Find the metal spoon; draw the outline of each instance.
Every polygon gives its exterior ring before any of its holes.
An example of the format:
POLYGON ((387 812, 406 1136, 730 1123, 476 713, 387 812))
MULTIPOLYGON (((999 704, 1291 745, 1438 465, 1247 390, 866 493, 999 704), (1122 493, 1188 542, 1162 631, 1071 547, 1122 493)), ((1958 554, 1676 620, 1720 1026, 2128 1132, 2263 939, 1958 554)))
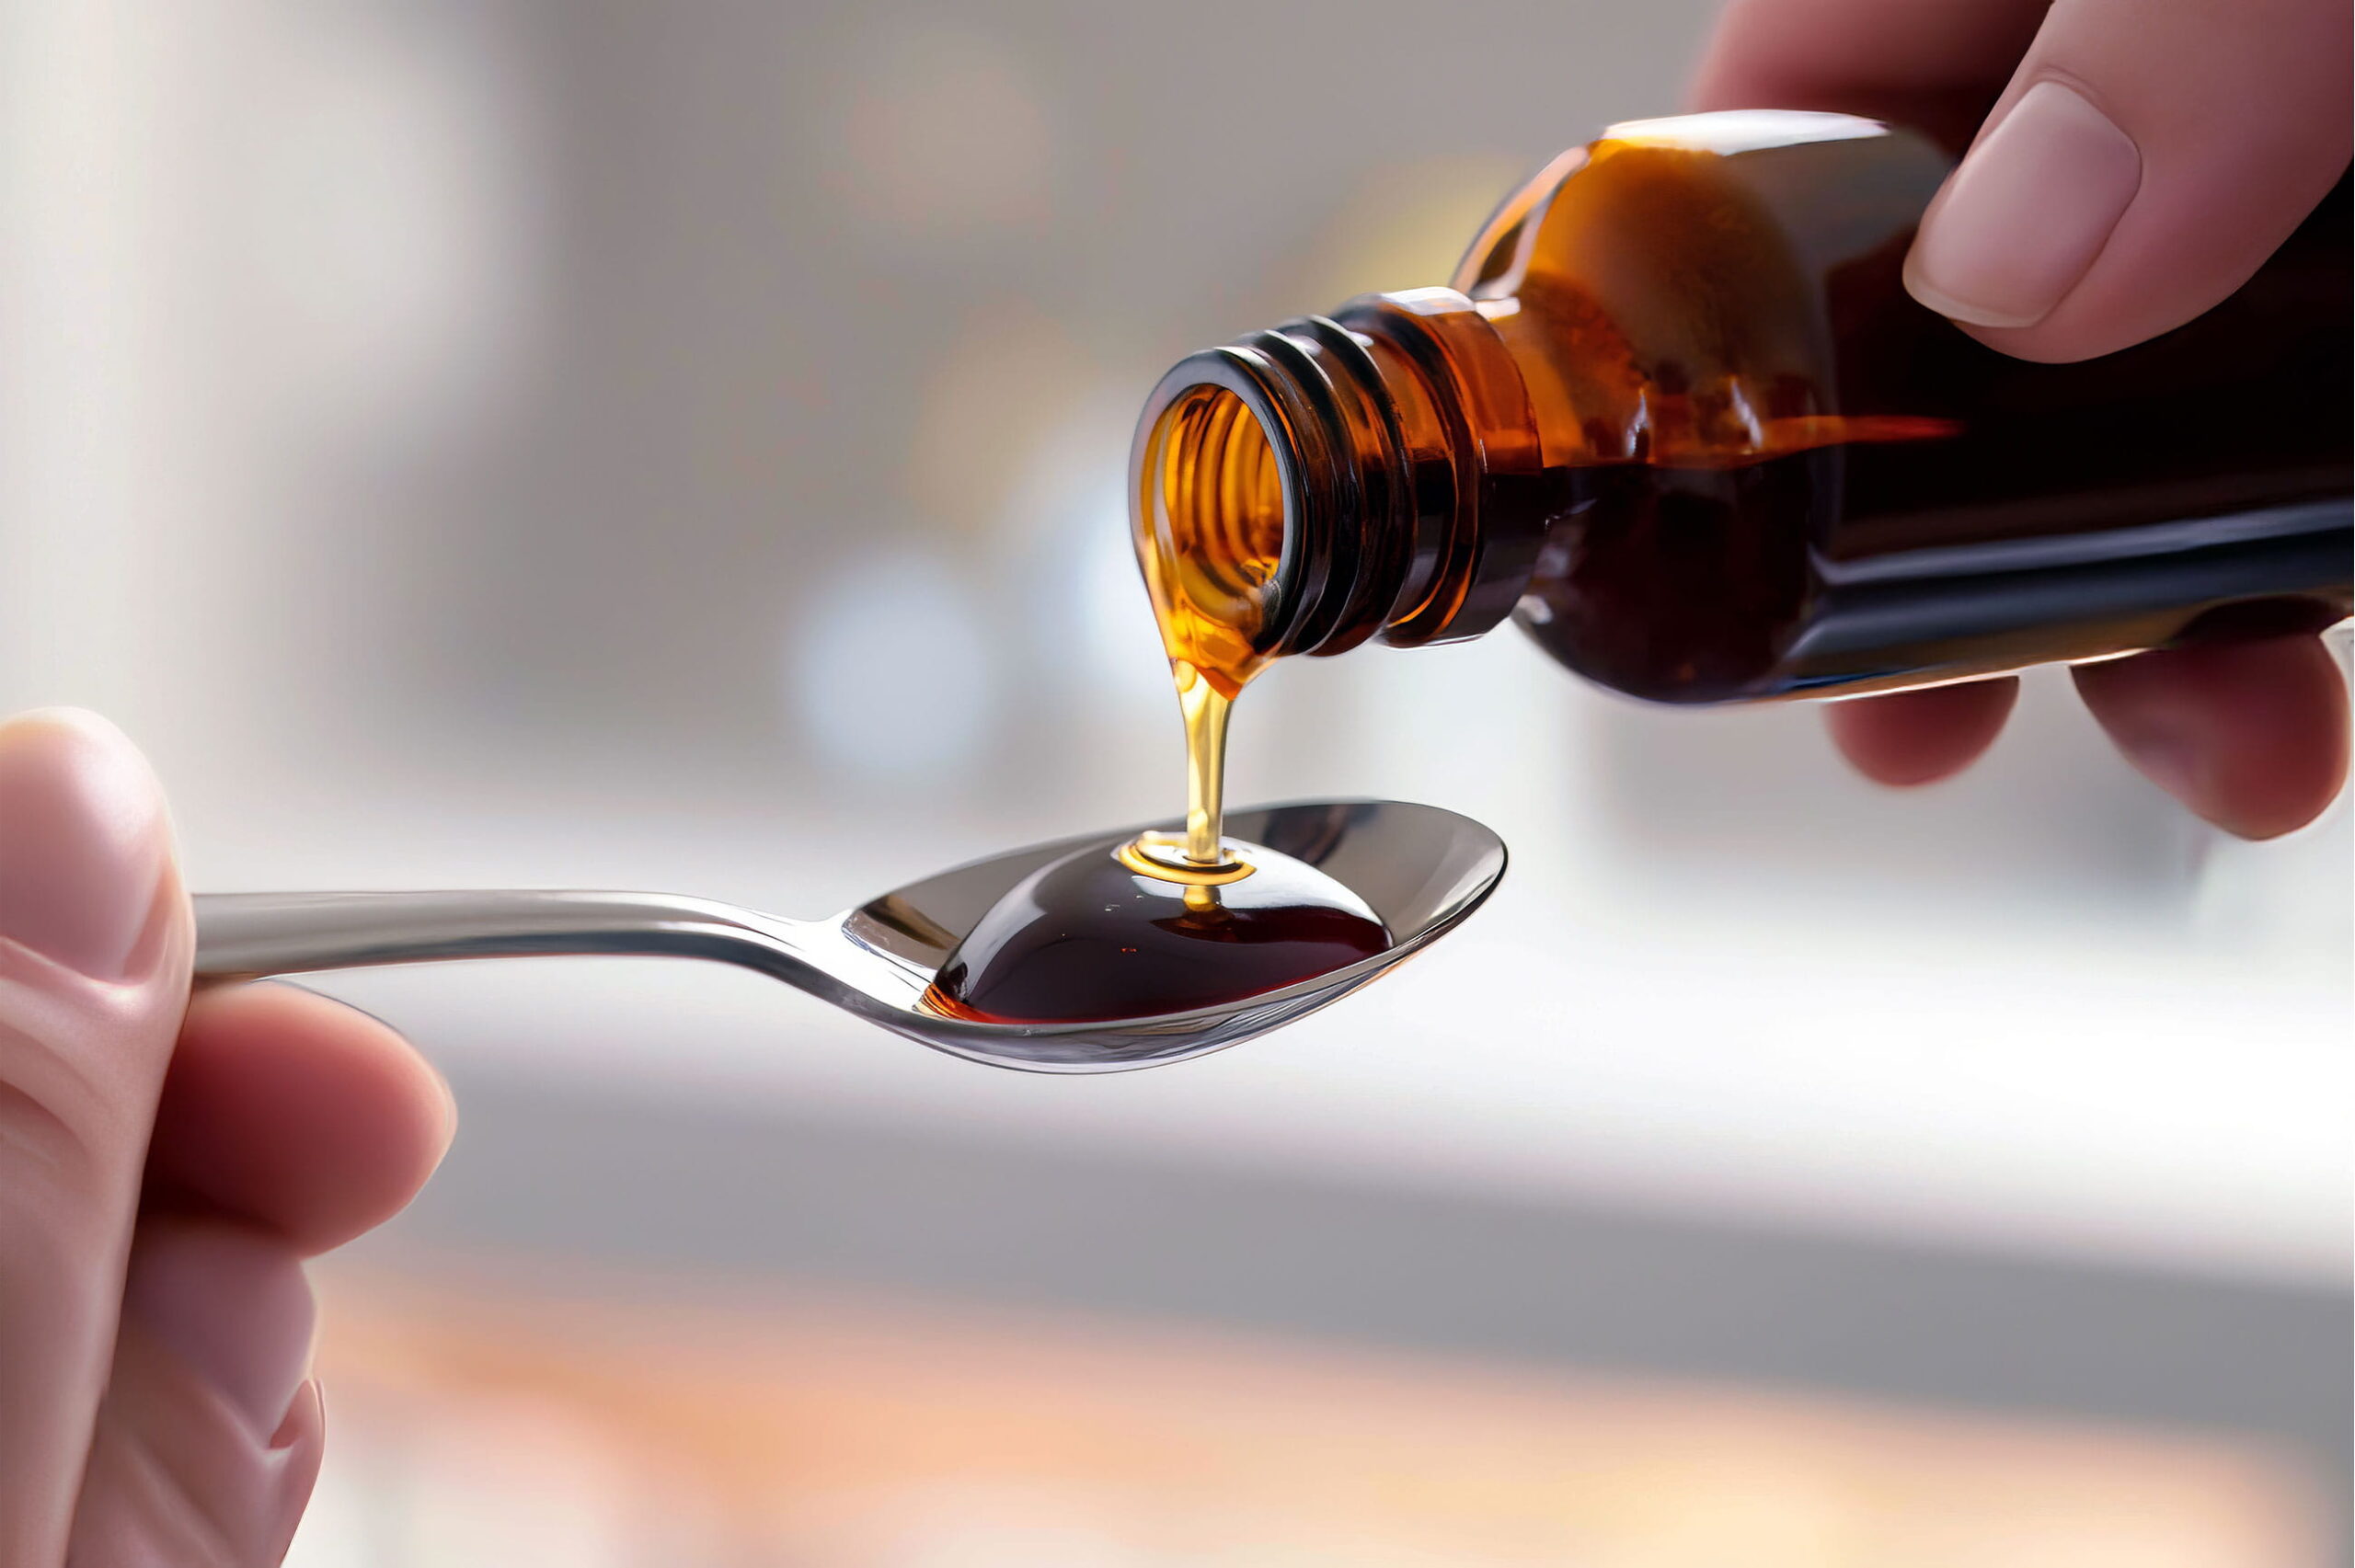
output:
POLYGON ((1028 1070, 1075 1073, 1123 1070, 1171 1062, 1241 1042, 1326 1006, 1397 965, 1466 918, 1498 884, 1507 862, 1504 843, 1481 823, 1436 807, 1394 802, 1340 801, 1286 804, 1228 814, 1229 836, 1284 853, 1320 868, 1357 893, 1390 927, 1392 948, 1317 978, 1211 1008, 1109 1022, 995 1025, 945 1016, 918 1005, 937 969, 977 921, 1030 871, 1091 842, 1113 847, 1137 830, 1064 839, 975 862, 903 887, 827 920, 795 921, 684 896, 583 891, 393 892, 198 895, 198 978, 220 981, 324 969, 454 959, 560 955, 679 956, 717 960, 752 968, 919 1043, 976 1061, 1028 1070))

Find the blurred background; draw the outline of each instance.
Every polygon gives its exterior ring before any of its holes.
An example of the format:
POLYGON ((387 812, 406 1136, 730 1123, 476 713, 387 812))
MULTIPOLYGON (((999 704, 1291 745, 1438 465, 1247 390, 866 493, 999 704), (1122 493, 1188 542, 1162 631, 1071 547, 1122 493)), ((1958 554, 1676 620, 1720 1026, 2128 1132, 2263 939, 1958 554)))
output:
MULTIPOLYGON (((1808 710, 1655 713, 1582 690, 1507 629, 1474 646, 1285 665, 1237 713, 1234 795, 1384 795, 1449 806, 1497 827, 1516 865, 1487 912, 1396 980, 1278 1036, 1176 1070, 1089 1081, 997 1073, 925 1053, 751 977, 686 966, 566 961, 337 977, 326 987, 410 1030, 455 1083, 464 1126, 444 1173, 408 1217, 325 1265, 322 1358, 336 1438, 300 1568, 503 1564, 1098 1568, 1316 1563, 2299 1568, 2341 1559, 2346 1531, 2350 954, 2348 812, 2262 847, 2224 840, 2177 811, 2112 756, 2048 670, 1989 761, 1961 781, 1900 797, 1844 774, 1808 710)), ((1469 0, 1458 5, 752 4, 750 0, 0 0, 0 702, 98 706, 148 747, 170 785, 196 887, 600 886, 684 890, 813 916, 982 851, 1170 813, 1181 804, 1177 714, 1125 540, 1121 473, 1134 408, 1182 352, 1361 292, 1441 281, 1489 205, 1528 169, 1612 120, 1669 110, 1713 9, 1706 0, 1469 0)))

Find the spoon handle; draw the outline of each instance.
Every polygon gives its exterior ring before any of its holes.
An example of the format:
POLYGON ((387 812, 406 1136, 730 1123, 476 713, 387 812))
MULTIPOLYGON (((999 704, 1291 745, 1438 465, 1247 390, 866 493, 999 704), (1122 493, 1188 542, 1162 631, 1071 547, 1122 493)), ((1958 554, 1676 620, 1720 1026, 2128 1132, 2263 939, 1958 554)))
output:
POLYGON ((790 950, 789 925, 706 900, 669 895, 572 891, 452 891, 198 895, 196 975, 204 981, 348 967, 498 956, 624 955, 703 957, 746 965, 802 984, 810 967, 790 950))

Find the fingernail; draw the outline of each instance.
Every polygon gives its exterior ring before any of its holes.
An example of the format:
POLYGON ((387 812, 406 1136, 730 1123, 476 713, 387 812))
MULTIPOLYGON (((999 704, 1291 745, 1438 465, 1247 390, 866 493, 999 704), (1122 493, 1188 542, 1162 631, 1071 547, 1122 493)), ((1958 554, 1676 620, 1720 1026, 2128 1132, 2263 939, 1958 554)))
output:
POLYGON ((180 1221, 144 1226, 136 1239, 125 1287, 125 1309, 153 1337, 222 1396, 261 1444, 278 1436, 308 1375, 316 1315, 314 1299, 297 1258, 284 1243, 241 1227, 180 1221))
POLYGON ((47 710, 0 724, 0 934, 93 979, 121 978, 151 916, 167 854, 167 825, 159 788, 149 767, 125 737, 104 720, 72 710, 47 710))
POLYGON ((2046 317, 2085 274, 2140 189, 2141 155, 2131 138, 2082 95, 2062 83, 2048 81, 2034 85, 1973 148, 1930 208, 1905 266, 1906 287, 1920 303, 1957 321, 1985 326, 2025 327, 2046 317))

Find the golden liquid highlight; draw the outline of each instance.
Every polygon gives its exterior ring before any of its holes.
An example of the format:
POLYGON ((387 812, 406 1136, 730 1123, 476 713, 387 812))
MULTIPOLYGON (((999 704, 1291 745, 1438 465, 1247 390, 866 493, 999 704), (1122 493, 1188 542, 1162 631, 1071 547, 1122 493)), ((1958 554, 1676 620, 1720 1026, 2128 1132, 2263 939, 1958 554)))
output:
POLYGON ((1256 645, 1283 544, 1283 499, 1276 457, 1252 413, 1234 393, 1202 386, 1177 400, 1157 421, 1141 474, 1136 545, 1179 700, 1187 748, 1188 806, 1184 841, 1175 864, 1163 835, 1143 835, 1121 857, 1132 868, 1188 884, 1189 906, 1200 893, 1206 907, 1216 899, 1208 888, 1249 874, 1249 866, 1227 853, 1222 834, 1225 742, 1232 703, 1269 659, 1256 645))
POLYGON ((1172 666, 1182 714, 1187 750, 1188 800, 1185 858, 1195 866, 1220 865, 1226 858, 1222 841, 1225 747, 1232 702, 1189 664, 1178 659, 1172 666))

